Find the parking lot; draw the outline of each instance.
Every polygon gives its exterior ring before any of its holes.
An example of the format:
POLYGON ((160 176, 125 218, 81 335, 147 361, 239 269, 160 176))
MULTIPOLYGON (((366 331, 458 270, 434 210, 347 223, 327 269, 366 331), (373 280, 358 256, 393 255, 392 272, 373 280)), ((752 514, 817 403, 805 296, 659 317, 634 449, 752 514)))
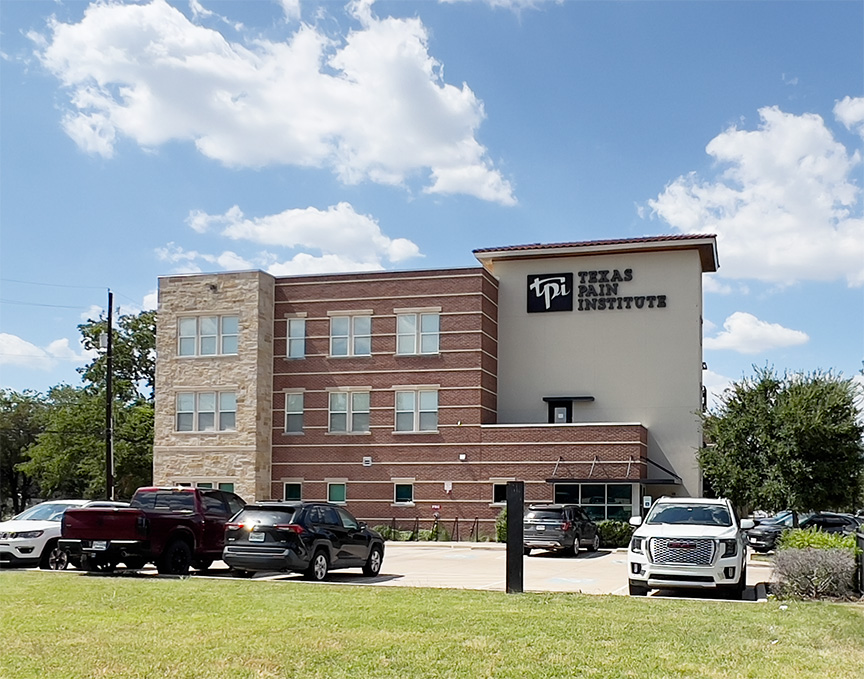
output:
MULTIPOLYGON (((359 585, 468 589, 506 591, 506 546, 499 543, 459 543, 387 542, 381 573, 375 577, 364 577, 358 569, 338 570, 330 572, 327 582, 359 585)), ((579 592, 589 594, 627 595, 627 559, 625 550, 601 550, 597 552, 582 552, 576 558, 549 552, 535 551, 531 556, 523 557, 524 573, 523 585, 526 592, 579 592)), ((769 562, 748 560, 748 588, 744 598, 750 601, 764 599, 766 582, 770 581, 771 569, 769 562)), ((251 579, 273 581, 302 581, 304 576, 294 573, 259 572, 251 579)), ((709 598, 716 596, 713 592, 684 591, 676 593, 655 590, 651 596, 667 596, 709 598)), ((228 578, 233 576, 223 562, 216 562, 208 572, 194 577, 228 578)), ((156 576, 156 571, 151 565, 140 572, 148 576, 156 576)))

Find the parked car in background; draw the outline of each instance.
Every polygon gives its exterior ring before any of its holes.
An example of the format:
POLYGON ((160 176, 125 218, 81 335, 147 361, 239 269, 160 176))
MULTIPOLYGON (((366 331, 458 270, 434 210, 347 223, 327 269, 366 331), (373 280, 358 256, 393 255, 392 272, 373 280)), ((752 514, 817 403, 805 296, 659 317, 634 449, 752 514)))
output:
POLYGON ((160 574, 186 575, 191 567, 201 571, 207 570, 214 560, 221 558, 225 525, 229 518, 241 510, 245 503, 240 497, 231 492, 213 489, 182 487, 144 487, 137 490, 126 508, 91 508, 71 509, 63 516, 61 544, 72 556, 80 555, 82 567, 92 571, 111 571, 120 563, 131 569, 139 569, 148 563, 154 563, 160 574))
POLYGON ((358 520, 343 507, 323 502, 260 502, 247 506, 226 525, 225 544, 222 559, 239 576, 246 576, 259 571, 281 571, 300 572, 310 579, 318 581, 324 580, 332 569, 361 568, 365 576, 375 576, 380 572, 384 554, 384 541, 381 535, 358 520))
POLYGON ((663 497, 656 501, 643 522, 642 517, 632 517, 629 522, 636 528, 628 549, 629 594, 645 596, 651 588, 671 589, 684 588, 725 590, 737 598, 742 597, 746 587, 746 540, 745 531, 753 527, 755 523, 750 519, 739 520, 730 502, 725 499, 663 497))
POLYGON ((107 501, 76 499, 43 502, 29 508, 11 519, 0 524, 0 566, 38 566, 44 569, 64 570, 69 564, 69 554, 57 545, 61 534, 61 520, 67 509, 94 506, 120 505, 125 503, 112 503, 107 501))
MULTIPOLYGON (((762 521, 752 529, 747 531, 748 543, 753 550, 759 552, 766 552, 776 548, 777 541, 784 531, 793 528, 793 518, 791 512, 783 512, 776 517, 762 521)), ((799 528, 804 529, 815 528, 824 532, 833 533, 853 533, 861 529, 864 519, 848 514, 824 512, 813 514, 799 514, 799 528)))
POLYGON ((583 509, 577 505, 551 504, 531 504, 525 513, 523 519, 523 551, 526 556, 534 549, 560 551, 577 556, 582 546, 591 551, 596 551, 599 547, 600 540, 598 528, 595 522, 589 518, 583 509))

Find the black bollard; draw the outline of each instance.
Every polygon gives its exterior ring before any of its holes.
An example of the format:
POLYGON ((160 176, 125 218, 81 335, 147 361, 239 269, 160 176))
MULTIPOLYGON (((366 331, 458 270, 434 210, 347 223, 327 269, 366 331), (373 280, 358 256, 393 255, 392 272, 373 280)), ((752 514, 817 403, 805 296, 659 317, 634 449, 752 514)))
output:
POLYGON ((524 572, 523 563, 523 523, 524 501, 524 481, 509 481, 507 485, 506 497, 507 501, 506 586, 507 593, 520 593, 524 592, 523 577, 524 572))

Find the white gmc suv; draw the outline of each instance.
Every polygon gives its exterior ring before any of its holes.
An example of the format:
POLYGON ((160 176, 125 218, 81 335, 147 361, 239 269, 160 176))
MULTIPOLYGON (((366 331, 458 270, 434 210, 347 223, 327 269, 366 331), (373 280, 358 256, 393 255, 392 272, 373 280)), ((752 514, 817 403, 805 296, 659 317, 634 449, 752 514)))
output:
POLYGON ((747 543, 744 531, 754 526, 753 520, 739 520, 730 502, 725 499, 663 497, 656 501, 643 522, 642 517, 632 517, 629 522, 637 528, 629 544, 628 555, 629 594, 643 597, 652 588, 675 589, 679 588, 722 589, 741 599, 746 587, 746 555, 747 543))

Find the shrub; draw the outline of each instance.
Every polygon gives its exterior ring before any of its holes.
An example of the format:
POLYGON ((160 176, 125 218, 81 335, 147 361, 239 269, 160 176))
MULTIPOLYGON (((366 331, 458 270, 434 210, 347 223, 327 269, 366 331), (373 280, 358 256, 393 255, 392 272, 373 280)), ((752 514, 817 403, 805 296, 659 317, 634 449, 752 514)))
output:
POLYGON ((787 547, 775 553, 774 562, 776 583, 771 591, 781 598, 807 598, 814 599, 824 597, 844 598, 852 594, 856 568, 854 551, 846 548, 799 548, 787 547))
POLYGON ((413 531, 407 531, 395 529, 390 525, 379 525, 372 528, 377 532, 386 540, 393 541, 409 541, 413 535, 413 531))
POLYGON ((440 523, 436 528, 430 529, 420 529, 418 539, 422 541, 450 541, 450 536, 447 530, 440 523))
POLYGON ((600 546, 606 548, 613 548, 626 547, 629 543, 635 529, 626 522, 618 520, 605 520, 598 522, 598 530, 600 537, 600 546))
POLYGON ((856 540, 853 534, 841 534, 824 532, 814 527, 807 529, 794 529, 784 531, 778 540, 777 545, 777 550, 790 549, 845 549, 854 554, 856 550, 856 540))
POLYGON ((498 542, 507 542, 507 510, 505 506, 499 513, 496 518, 495 524, 496 538, 498 542))

